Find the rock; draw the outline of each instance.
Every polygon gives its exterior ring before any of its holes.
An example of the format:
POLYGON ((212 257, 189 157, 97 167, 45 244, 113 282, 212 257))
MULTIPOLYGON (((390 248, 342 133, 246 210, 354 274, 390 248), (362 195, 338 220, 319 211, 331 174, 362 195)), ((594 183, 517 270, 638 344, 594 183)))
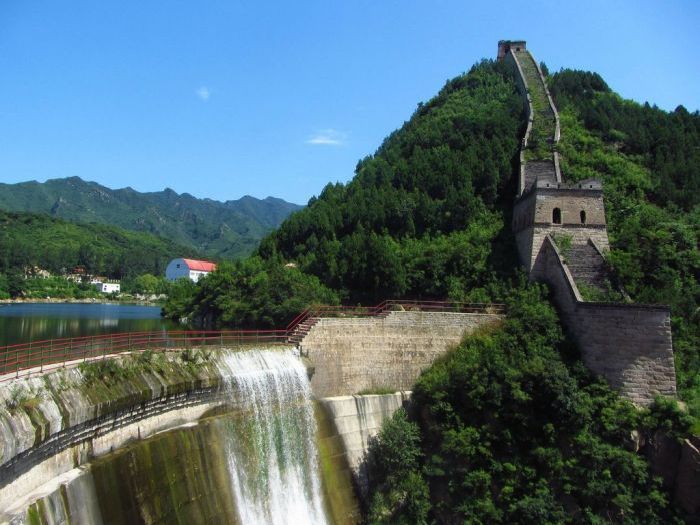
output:
POLYGON ((694 438, 684 440, 681 449, 680 461, 678 465, 675 490, 675 503, 683 509, 688 514, 693 517, 687 521, 690 523, 700 523, 700 437, 692 437, 694 438))

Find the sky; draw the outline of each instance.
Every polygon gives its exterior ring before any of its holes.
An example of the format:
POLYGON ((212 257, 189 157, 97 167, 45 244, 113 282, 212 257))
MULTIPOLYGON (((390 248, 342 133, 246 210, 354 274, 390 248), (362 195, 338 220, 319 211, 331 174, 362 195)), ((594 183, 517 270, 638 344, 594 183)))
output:
POLYGON ((223 201, 250 195, 260 198, 272 196, 303 204, 330 182, 351 180, 358 160, 373 153, 387 135, 408 120, 419 102, 428 100, 450 79, 469 69, 478 60, 495 57, 498 39, 525 39, 534 56, 555 72, 563 67, 596 71, 623 97, 672 110, 682 103, 690 112, 700 109, 700 62, 697 51, 700 4, 698 0, 638 1, 596 0, 581 2, 542 0, 487 2, 447 0, 322 0, 278 2, 226 0, 98 0, 0 0, 0 182, 9 183, 76 176, 114 188, 130 186, 139 191, 173 190, 223 201))

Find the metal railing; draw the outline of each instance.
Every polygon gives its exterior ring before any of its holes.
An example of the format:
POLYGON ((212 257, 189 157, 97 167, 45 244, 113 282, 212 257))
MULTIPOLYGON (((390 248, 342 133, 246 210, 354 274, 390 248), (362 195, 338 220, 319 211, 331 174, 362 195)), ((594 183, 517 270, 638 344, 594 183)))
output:
POLYGON ((22 372, 42 372, 49 367, 58 367, 89 360, 100 359, 131 352, 156 351, 212 346, 239 346, 255 344, 273 345, 289 343, 298 332, 304 329, 304 323, 311 319, 348 317, 380 317, 394 311, 454 312, 465 313, 501 313, 505 310, 501 304, 484 304, 437 301, 415 301, 387 300, 373 307, 351 306, 317 306, 306 309, 290 322, 285 329, 269 330, 223 330, 130 332, 37 341, 0 347, 0 383, 20 376, 22 372))

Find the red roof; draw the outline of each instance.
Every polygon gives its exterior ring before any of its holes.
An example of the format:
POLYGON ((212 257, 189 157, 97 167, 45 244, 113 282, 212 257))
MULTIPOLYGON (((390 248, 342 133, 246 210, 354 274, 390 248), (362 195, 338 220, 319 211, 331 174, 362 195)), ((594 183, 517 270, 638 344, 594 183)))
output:
POLYGON ((191 270, 210 272, 214 271, 217 265, 212 262, 201 260, 187 259, 183 259, 185 263, 189 268, 191 270))

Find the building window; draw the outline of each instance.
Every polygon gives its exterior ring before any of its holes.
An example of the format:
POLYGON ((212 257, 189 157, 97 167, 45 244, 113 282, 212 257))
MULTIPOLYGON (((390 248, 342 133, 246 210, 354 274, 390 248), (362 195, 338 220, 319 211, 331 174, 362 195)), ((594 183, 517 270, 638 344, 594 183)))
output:
POLYGON ((553 209, 552 218, 552 222, 555 224, 561 224, 562 220, 561 214, 561 210, 559 208, 555 208, 553 209))
POLYGON ((586 212, 583 210, 581 210, 580 214, 580 218, 581 224, 586 224, 586 212))

